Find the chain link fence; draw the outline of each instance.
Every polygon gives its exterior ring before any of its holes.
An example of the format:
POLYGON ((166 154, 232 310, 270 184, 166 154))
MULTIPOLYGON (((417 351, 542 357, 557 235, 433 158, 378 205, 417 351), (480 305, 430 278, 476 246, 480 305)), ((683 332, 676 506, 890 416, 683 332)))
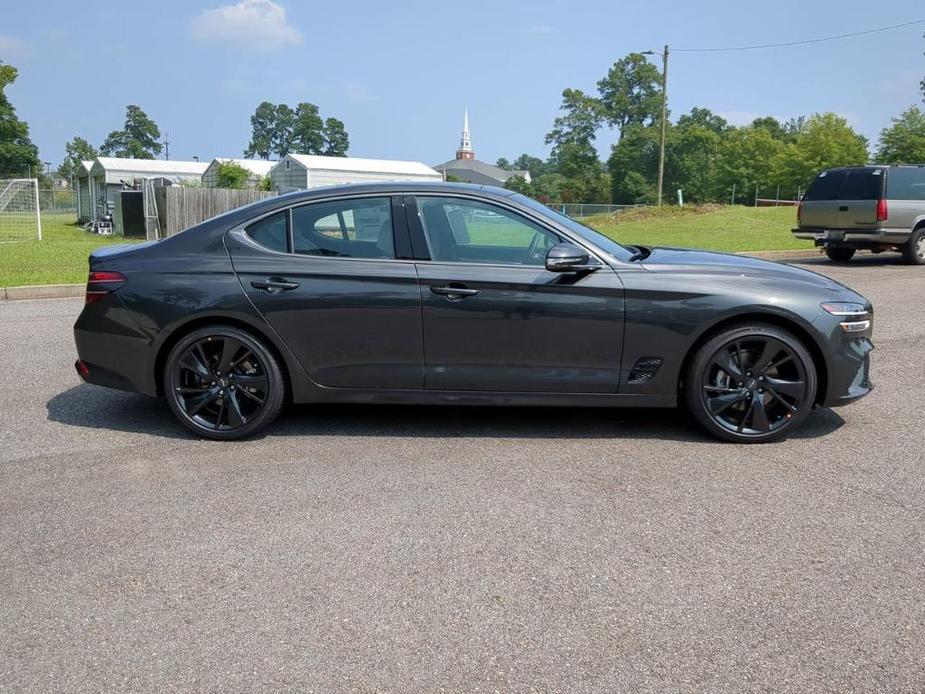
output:
POLYGON ((57 188, 55 189, 42 189, 38 190, 39 206, 43 221, 67 223, 72 224, 77 221, 77 194, 72 188, 57 188))
POLYGON ((645 205, 625 205, 603 204, 579 203, 547 203, 548 207, 566 216, 577 219, 599 214, 616 214, 632 208, 641 207, 645 205))

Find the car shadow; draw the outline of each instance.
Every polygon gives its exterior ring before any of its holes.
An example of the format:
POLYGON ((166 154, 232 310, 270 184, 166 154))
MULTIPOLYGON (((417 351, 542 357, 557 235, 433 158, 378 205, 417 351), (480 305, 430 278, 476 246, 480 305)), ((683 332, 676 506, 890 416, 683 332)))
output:
MULTIPOLYGON (((714 442, 683 409, 583 408, 569 407, 474 407, 447 406, 314 404, 289 406, 263 436, 342 436, 450 438, 459 437, 561 439, 658 439, 687 442, 714 442)), ((177 421, 162 400, 81 384, 55 396, 46 403, 49 420, 67 425, 184 439, 197 438, 177 421)), ((807 421, 790 439, 812 439, 836 432, 845 421, 831 409, 819 408, 811 414, 807 421)))
POLYGON ((839 262, 831 261, 824 254, 817 257, 788 259, 781 262, 791 265, 806 266, 823 268, 827 267, 847 269, 853 267, 898 266, 909 267, 903 260, 902 256, 897 253, 885 252, 880 254, 864 253, 856 254, 849 262, 839 262))

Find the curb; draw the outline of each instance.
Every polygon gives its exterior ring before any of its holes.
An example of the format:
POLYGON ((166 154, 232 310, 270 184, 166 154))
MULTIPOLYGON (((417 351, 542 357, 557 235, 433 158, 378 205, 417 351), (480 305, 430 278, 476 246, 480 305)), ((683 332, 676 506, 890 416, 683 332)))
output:
POLYGON ((63 298, 73 298, 83 296, 86 290, 86 284, 60 284, 58 285, 45 285, 23 286, 0 288, 0 300, 17 300, 63 298))
POLYGON ((771 260, 804 259, 820 257, 821 252, 818 248, 814 250, 793 250, 771 251, 739 252, 734 254, 739 255, 771 260))

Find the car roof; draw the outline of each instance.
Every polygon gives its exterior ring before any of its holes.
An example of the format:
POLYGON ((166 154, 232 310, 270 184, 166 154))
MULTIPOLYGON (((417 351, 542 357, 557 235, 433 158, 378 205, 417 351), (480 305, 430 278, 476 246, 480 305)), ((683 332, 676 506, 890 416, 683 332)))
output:
POLYGON ((415 194, 420 193, 476 193, 486 197, 510 197, 517 192, 493 186, 471 184, 467 183, 447 182, 393 181, 325 186, 294 191, 272 198, 277 201, 285 201, 290 204, 304 200, 310 200, 321 197, 329 197, 341 194, 347 195, 364 194, 394 194, 404 192, 415 194))

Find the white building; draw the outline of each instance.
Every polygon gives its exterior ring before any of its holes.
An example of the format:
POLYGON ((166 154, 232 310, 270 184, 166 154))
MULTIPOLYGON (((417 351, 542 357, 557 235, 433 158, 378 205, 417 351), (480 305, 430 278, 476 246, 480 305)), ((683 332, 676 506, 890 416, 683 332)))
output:
POLYGON ((94 201, 90 191, 90 172, 94 163, 94 160, 83 160, 78 168, 76 175, 76 180, 75 191, 77 202, 78 222, 84 222, 92 219, 94 201))
POLYGON ((397 160, 390 160, 294 154, 288 154, 270 170, 270 177, 274 188, 282 193, 294 190, 341 184, 394 181, 443 181, 442 174, 420 162, 397 160))
POLYGON ((115 202, 116 195, 125 187, 135 187, 141 180, 150 178, 167 179, 174 183, 189 181, 199 183, 209 164, 193 161, 99 157, 93 163, 89 173, 89 194, 91 218, 95 218, 98 211, 98 207, 108 202, 115 202))
POLYGON ((278 162, 274 160, 252 159, 218 158, 214 158, 202 176, 202 186, 207 187, 217 187, 217 178, 219 167, 223 164, 232 163, 248 170, 250 174, 245 187, 250 188, 256 188, 264 177, 268 176, 272 167, 278 162))

